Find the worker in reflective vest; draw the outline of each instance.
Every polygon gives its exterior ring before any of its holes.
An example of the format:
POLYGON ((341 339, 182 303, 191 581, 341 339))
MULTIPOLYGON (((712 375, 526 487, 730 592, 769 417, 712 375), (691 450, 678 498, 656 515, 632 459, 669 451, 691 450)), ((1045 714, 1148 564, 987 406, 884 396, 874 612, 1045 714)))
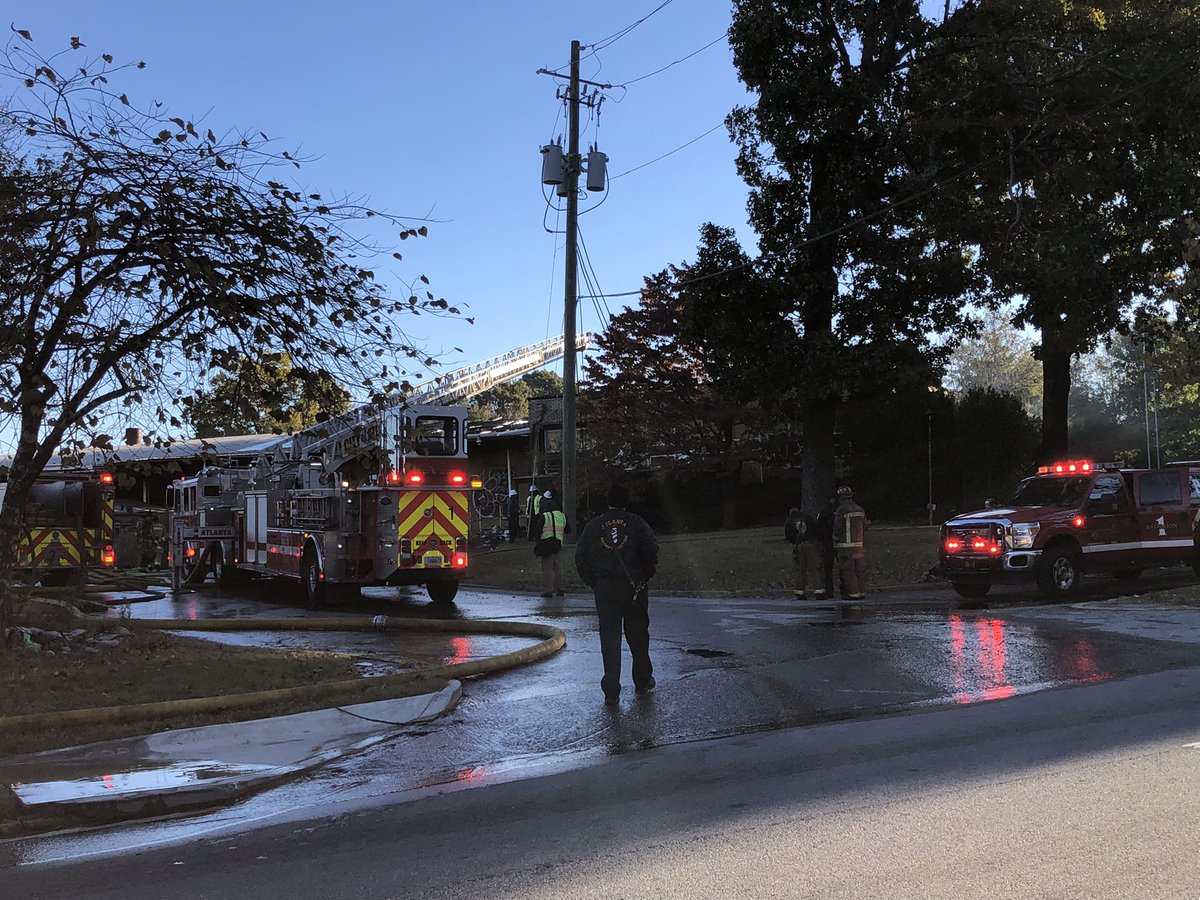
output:
POLYGON ((564 596, 563 572, 561 558, 564 535, 568 529, 565 513, 560 510, 551 493, 548 491, 544 493, 541 505, 541 530, 539 539, 534 549, 541 562, 542 597, 564 596))
POLYGON ((834 516, 833 528, 834 546, 839 570, 846 592, 847 599, 860 600, 864 598, 866 585, 865 577, 864 537, 868 523, 863 508, 854 502, 852 489, 843 485, 837 491, 839 504, 834 516))

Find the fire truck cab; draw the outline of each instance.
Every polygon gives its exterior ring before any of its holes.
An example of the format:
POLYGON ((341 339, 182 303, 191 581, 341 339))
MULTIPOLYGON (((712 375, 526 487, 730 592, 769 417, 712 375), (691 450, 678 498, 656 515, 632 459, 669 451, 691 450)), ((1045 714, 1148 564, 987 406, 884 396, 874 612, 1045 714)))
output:
POLYGON ((1062 598, 1074 592, 1083 573, 1101 572, 1125 579, 1137 578, 1145 568, 1181 564, 1191 565, 1200 575, 1197 535, 1200 531, 1200 465, 1183 463, 1155 469, 1120 469, 1080 459, 1040 467, 1037 474, 1022 481, 1007 504, 957 516, 942 524, 939 553, 940 571, 962 597, 975 598, 985 595, 993 584, 1035 581, 1044 595, 1062 598))
POLYGON ((433 602, 452 602, 468 564, 469 495, 481 482, 467 474, 466 411, 463 407, 411 406, 370 413, 358 410, 294 435, 284 437, 247 469, 207 468, 193 478, 178 481, 171 492, 175 534, 189 580, 201 580, 211 572, 222 583, 241 573, 254 573, 299 581, 310 605, 317 606, 334 596, 354 595, 365 585, 424 585, 433 602))

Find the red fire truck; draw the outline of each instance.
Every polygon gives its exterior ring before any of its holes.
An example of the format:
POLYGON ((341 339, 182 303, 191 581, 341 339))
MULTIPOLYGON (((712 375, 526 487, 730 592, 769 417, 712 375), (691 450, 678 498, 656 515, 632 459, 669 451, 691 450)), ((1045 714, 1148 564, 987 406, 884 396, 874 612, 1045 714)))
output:
POLYGON ((1136 578, 1144 568, 1180 564, 1190 565, 1200 574, 1197 535, 1200 531, 1200 464, 1182 463, 1154 469, 1121 469, 1084 460, 1071 460, 1040 467, 1037 474, 1021 482, 1009 503, 961 515, 944 522, 941 530, 940 571, 962 597, 983 597, 993 584, 1034 580, 1045 595, 1065 598, 1077 588, 1082 573, 1101 572, 1128 579, 1136 578))
MULTIPOLYGON (((64 470, 39 477, 32 486, 25 512, 25 529, 18 547, 16 570, 30 581, 39 581, 46 586, 61 586, 84 583, 89 570, 111 568, 114 564, 114 478, 112 473, 87 470, 64 470)), ((0 483, 0 504, 8 485, 0 483)))
POLYGON ((255 573, 299 581, 311 606, 335 597, 355 594, 365 585, 424 585, 434 603, 452 602, 468 566, 469 496, 482 482, 467 473, 466 412, 463 407, 413 406, 379 412, 356 411, 281 440, 248 468, 209 466, 192 478, 179 480, 171 487, 172 531, 180 572, 194 582, 212 573, 222 584, 240 573, 255 573))

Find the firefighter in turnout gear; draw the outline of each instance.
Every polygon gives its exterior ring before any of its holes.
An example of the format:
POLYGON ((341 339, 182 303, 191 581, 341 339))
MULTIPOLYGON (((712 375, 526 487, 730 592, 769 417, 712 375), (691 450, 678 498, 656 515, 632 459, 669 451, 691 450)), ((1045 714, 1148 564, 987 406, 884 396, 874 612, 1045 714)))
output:
POLYGON ((833 520, 833 536, 838 568, 849 600, 859 600, 865 597, 865 574, 864 537, 868 522, 864 509, 853 500, 853 491, 847 486, 841 486, 837 492, 839 503, 833 520))

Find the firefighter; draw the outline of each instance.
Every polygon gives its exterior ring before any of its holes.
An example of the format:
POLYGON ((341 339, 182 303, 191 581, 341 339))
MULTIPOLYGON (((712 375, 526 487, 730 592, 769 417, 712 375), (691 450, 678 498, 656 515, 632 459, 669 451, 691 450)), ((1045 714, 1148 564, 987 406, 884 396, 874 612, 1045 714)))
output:
POLYGON ((535 479, 530 486, 526 506, 526 512, 528 527, 527 539, 531 541, 537 540, 540 533, 536 529, 541 506, 542 496, 535 479))
POLYGON ((632 656, 632 675, 635 689, 640 695, 652 691, 656 685, 649 650, 648 580, 657 572, 658 544, 650 526, 639 516, 626 510, 629 498, 628 488, 618 484, 609 488, 607 512, 590 520, 580 535, 575 554, 576 568, 582 579, 594 591, 604 672, 601 685, 607 707, 619 703, 621 662, 621 636, 623 631, 632 656))
POLYGON ((833 536, 839 571, 849 600, 862 600, 865 596, 865 577, 864 536, 868 523, 863 508, 853 501, 853 490, 846 485, 837 489, 838 506, 833 520, 833 536))
POLYGON ((813 584, 814 592, 818 599, 822 595, 817 583, 821 574, 819 570, 821 556, 816 524, 812 517, 802 512, 796 507, 792 507, 784 526, 785 537, 792 546, 792 554, 794 566, 794 597, 798 600, 807 600, 809 582, 813 584))
POLYGON ((539 538, 534 548, 534 554, 540 559, 542 587, 541 597, 548 598, 556 594, 560 597, 565 595, 564 587, 561 554, 565 534, 571 531, 564 513, 550 491, 545 491, 542 497, 539 530, 539 538))
POLYGON ((509 490, 506 505, 507 527, 507 538, 508 542, 516 542, 519 525, 520 505, 517 490, 514 488, 509 490))

